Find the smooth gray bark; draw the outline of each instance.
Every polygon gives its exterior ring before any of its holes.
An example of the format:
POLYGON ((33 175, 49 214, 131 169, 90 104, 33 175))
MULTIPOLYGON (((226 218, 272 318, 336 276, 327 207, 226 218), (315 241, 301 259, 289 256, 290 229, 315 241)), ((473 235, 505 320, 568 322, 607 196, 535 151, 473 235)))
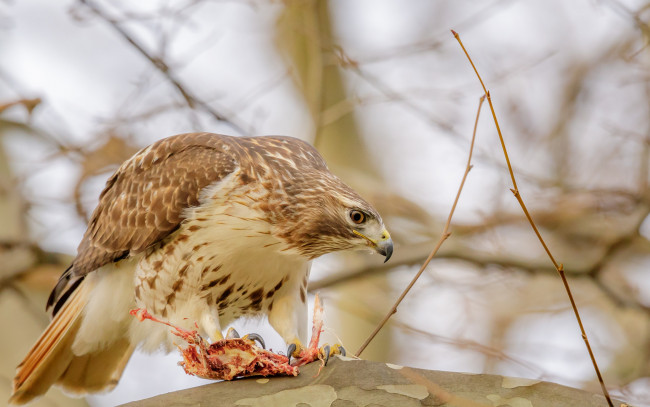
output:
MULTIPOLYGON (((412 406, 452 406, 465 407, 488 406, 534 407, 567 406, 604 407, 608 405, 602 395, 547 382, 483 374, 470 374, 407 368, 376 362, 335 357, 318 375, 319 363, 313 363, 302 368, 299 377, 252 378, 216 383, 180 391, 126 404, 123 407, 183 406, 281 406, 295 407, 412 406)), ((616 407, 621 406, 622 402, 615 402, 616 407)))

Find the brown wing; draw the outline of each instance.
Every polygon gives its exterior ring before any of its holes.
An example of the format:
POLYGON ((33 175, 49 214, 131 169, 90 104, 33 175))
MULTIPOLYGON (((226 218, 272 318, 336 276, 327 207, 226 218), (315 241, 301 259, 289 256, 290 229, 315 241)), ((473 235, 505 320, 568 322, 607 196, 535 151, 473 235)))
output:
POLYGON ((92 216, 72 266, 63 274, 48 301, 48 308, 55 304, 54 315, 86 274, 104 265, 142 251, 164 238, 178 228, 183 218, 183 210, 199 204, 199 194, 203 188, 223 178, 234 170, 237 166, 230 147, 235 145, 231 137, 207 133, 192 133, 174 136, 161 140, 142 150, 127 161, 110 177, 99 199, 99 203, 92 216))

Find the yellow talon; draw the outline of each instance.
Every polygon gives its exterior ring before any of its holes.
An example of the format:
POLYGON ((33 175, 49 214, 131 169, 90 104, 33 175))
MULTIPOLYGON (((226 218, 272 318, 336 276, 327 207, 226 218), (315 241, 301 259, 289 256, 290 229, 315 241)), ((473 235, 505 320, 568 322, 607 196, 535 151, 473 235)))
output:
POLYGON ((303 346, 299 340, 297 339, 293 339, 295 340, 292 340, 288 347, 287 352, 287 357, 292 358, 290 357, 299 358, 303 350, 303 346))
POLYGON ((336 344, 332 346, 330 352, 330 356, 336 355, 339 354, 343 356, 347 355, 346 354, 346 351, 344 347, 340 344, 336 344))
POLYGON ((340 344, 336 344, 331 346, 329 344, 325 344, 319 348, 319 358, 326 359, 332 356, 337 355, 341 355, 345 356, 346 352, 344 347, 340 344))
POLYGON ((327 344, 325 344, 319 348, 318 357, 322 360, 328 360, 330 355, 331 355, 331 350, 329 345, 327 344))
POLYGON ((346 352, 344 347, 338 343, 332 346, 325 344, 319 348, 318 357, 326 366, 330 358, 330 357, 339 354, 345 356, 346 352))
POLYGON ((228 328, 225 338, 229 339, 238 338, 240 337, 239 333, 233 327, 229 327, 231 328, 228 328))
POLYGON ((264 349, 266 349, 265 345, 265 341, 263 339, 259 334, 255 333, 251 333, 244 335, 243 339, 251 340, 250 341, 259 343, 260 346, 264 349))

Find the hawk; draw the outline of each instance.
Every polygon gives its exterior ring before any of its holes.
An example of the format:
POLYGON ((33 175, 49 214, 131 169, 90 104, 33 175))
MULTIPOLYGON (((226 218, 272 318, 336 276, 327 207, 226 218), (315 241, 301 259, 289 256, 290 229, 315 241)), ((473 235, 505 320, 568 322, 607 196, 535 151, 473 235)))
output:
POLYGON ((320 154, 306 142, 290 137, 233 137, 208 133, 189 133, 162 139, 136 153, 108 179, 71 266, 63 273, 46 303, 54 318, 17 370, 10 402, 19 405, 45 393, 53 383, 76 395, 113 389, 136 345, 147 351, 173 348, 173 336, 163 324, 141 323, 128 312, 134 308, 145 308, 153 315, 185 328, 198 327, 200 333, 214 341, 223 339, 222 329, 239 316, 267 315, 270 323, 292 350, 301 349, 307 335, 306 290, 311 260, 334 251, 369 248, 389 258, 394 244, 377 211, 329 170, 320 154))

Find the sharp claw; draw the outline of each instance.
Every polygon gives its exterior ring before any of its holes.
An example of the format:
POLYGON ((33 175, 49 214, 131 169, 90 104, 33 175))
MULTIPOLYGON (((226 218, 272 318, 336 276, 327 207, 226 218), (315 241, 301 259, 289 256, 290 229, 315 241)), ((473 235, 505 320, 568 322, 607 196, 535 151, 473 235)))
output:
POLYGON ((226 335, 226 339, 235 339, 240 338, 240 336, 236 329, 232 327, 230 327, 227 332, 226 335))
POLYGON ((245 338, 255 341, 256 341, 260 344, 263 349, 267 349, 265 347, 265 343, 263 339, 260 334, 254 333, 250 333, 245 336, 245 338))
POLYGON ((346 356, 346 351, 344 347, 342 346, 340 346, 338 347, 340 355, 342 356, 346 356))
POLYGON ((325 344, 321 350, 323 354, 324 364, 326 366, 328 362, 330 355, 330 346, 325 344))
POLYGON ((289 359, 289 363, 291 362, 291 358, 294 352, 295 352, 297 348, 295 343, 292 343, 288 346, 287 351, 287 358, 289 359))

